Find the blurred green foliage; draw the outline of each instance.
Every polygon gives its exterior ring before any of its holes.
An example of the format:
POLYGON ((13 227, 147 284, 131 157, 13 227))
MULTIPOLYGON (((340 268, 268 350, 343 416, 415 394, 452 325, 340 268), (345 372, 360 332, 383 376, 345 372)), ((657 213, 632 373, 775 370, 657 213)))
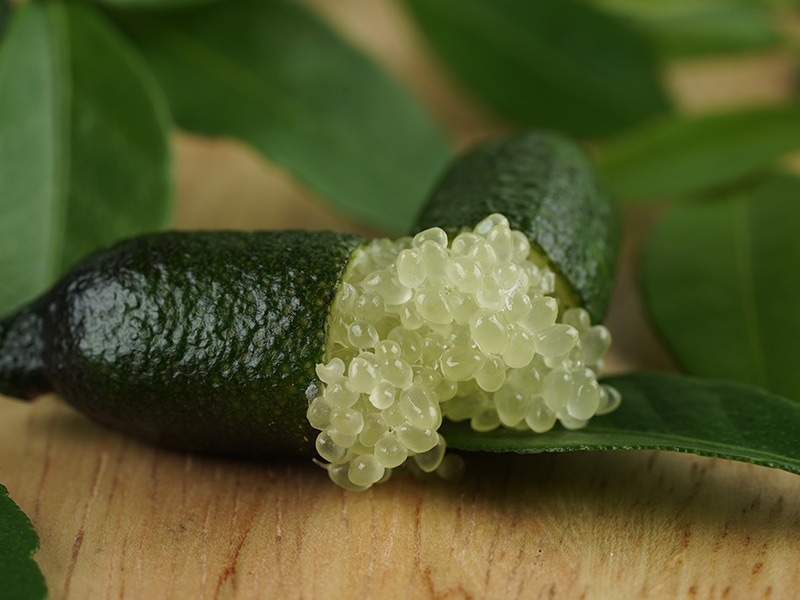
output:
MULTIPOLYGON (((173 124, 204 135, 237 137, 290 171, 337 208, 392 233, 404 232, 452 152, 438 125, 412 94, 311 11, 291 0, 101 0, 82 3, 38 0, 13 5, 0 2, 0 314, 39 294, 80 257, 121 237, 170 226, 172 201, 170 134, 173 124)), ((554 129, 590 142, 600 171, 626 211, 629 204, 659 203, 666 215, 648 244, 642 272, 650 312, 681 365, 692 374, 743 380, 800 402, 800 391, 791 381, 792 365, 800 361, 800 310, 794 306, 800 252, 794 231, 800 199, 797 180, 778 175, 762 183, 800 143, 800 111, 790 99, 772 107, 744 106, 732 111, 688 116, 676 109, 665 82, 665 68, 677 62, 722 54, 744 56, 769 49, 792 57, 795 50, 782 25, 798 11, 797 2, 751 0, 397 0, 446 69, 510 128, 554 129)), ((628 381, 633 407, 662 412, 675 392, 737 410, 769 396, 736 386, 644 374, 628 381)), ((678 429, 661 432, 664 443, 632 443, 630 435, 656 435, 656 430, 620 433, 615 447, 677 447, 678 429)), ((780 428, 728 456, 754 460, 770 437, 781 443, 780 428)), ((714 455, 719 449, 701 435, 685 449, 714 455)), ((31 575, 28 598, 39 597, 36 576, 31 575)), ((0 506, 0 520, 14 514, 7 504, 0 506)), ((648 420, 620 427, 650 428, 648 420)), ((716 433, 726 441, 734 429, 716 433)), ((700 423, 689 415, 686 428, 700 423)))

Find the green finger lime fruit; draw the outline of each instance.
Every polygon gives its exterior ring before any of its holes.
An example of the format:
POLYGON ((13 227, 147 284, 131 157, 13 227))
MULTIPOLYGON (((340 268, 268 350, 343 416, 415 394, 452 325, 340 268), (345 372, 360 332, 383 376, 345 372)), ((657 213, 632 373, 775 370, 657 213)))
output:
POLYGON ((582 153, 570 142, 553 135, 529 134, 486 144, 458 159, 429 199, 413 237, 367 242, 358 236, 326 232, 168 232, 126 240, 87 259, 39 299, 0 322, 0 393, 29 399, 52 390, 96 421, 164 445, 216 453, 318 455, 328 461, 331 479, 349 489, 365 489, 406 463, 425 471, 454 469, 445 456, 446 441, 437 433, 443 419, 468 420, 477 433, 502 426, 544 432, 558 422, 570 428, 582 427, 592 416, 613 409, 619 399, 615 392, 597 382, 611 337, 599 321, 607 305, 616 252, 616 220, 582 153))

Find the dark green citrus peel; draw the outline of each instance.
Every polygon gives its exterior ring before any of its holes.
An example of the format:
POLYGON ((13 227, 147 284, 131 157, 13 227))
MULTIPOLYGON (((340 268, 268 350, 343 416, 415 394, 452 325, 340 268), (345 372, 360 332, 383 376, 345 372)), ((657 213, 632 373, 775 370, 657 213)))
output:
POLYGON ((472 227, 491 213, 502 213, 508 218, 511 228, 526 233, 538 255, 537 259, 556 272, 558 294, 564 306, 583 306, 596 322, 602 321, 606 313, 615 275, 620 232, 616 211, 599 184, 587 157, 576 144, 557 134, 524 134, 483 144, 470 151, 453 164, 440 181, 417 220, 414 233, 437 225, 452 234, 472 227))
POLYGON ((358 236, 326 232, 163 233, 127 240, 86 260, 39 300, 0 323, 0 392, 27 399, 52 390, 96 421, 164 445, 210 452, 260 454, 312 454, 314 433, 306 419, 306 391, 315 380, 314 367, 323 355, 327 312, 352 251, 364 241, 358 236))
POLYGON ((348 488, 361 489, 384 477, 384 467, 370 469, 380 446, 389 453, 398 438, 423 471, 440 466, 445 443, 436 432, 443 417, 470 421, 474 431, 488 431, 500 426, 537 431, 550 429, 557 420, 569 428, 582 428, 593 414, 613 409, 619 400, 614 391, 597 383, 610 338, 598 321, 606 310, 617 246, 616 218, 597 186, 586 158, 575 145, 556 135, 530 134, 488 143, 458 160, 434 191, 415 226, 415 237, 367 243, 358 236, 327 232, 161 233, 128 240, 90 257, 36 301, 0 322, 0 393, 29 399, 52 390, 96 421, 166 446, 218 453, 311 455, 316 451, 331 462, 331 478, 348 488))

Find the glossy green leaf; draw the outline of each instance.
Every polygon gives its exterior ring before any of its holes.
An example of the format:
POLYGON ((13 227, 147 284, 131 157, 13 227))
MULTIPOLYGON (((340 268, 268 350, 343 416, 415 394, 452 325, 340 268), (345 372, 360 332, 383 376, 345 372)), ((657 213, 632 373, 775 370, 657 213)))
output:
POLYGON ((65 269, 87 253, 121 237, 165 226, 170 216, 170 171, 165 108, 146 73, 126 46, 87 4, 31 1, 17 10, 0 49, 0 272, 4 278, 0 291, 0 313, 11 309, 44 290, 65 269))
POLYGON ((674 210, 657 226, 646 250, 642 267, 642 283, 647 306, 654 323, 682 366, 691 373, 751 383, 800 402, 800 379, 797 366, 800 362, 800 315, 797 303, 800 293, 800 234, 800 178, 776 175, 752 192, 727 201, 685 206, 674 210))
POLYGON ((578 137, 601 137, 668 111, 669 103, 659 81, 658 67, 646 40, 621 20, 573 0, 405 0, 407 5, 433 47, 465 83, 488 104, 500 113, 522 124, 556 129, 578 137))
POLYGON ((465 423, 445 423, 440 431, 452 449, 532 453, 583 450, 624 450, 653 449, 686 452, 754 463, 800 474, 800 446, 797 442, 800 429, 800 404, 753 387, 727 382, 692 378, 672 374, 643 372, 608 378, 603 382, 614 386, 622 395, 622 405, 610 414, 593 418, 587 428, 571 431, 558 427, 542 434, 501 429, 486 433, 476 433, 465 423))
POLYGON ((616 198, 622 202, 638 202, 659 198, 697 193, 746 176, 771 164, 781 156, 800 147, 800 106, 789 106, 755 108, 725 113, 717 113, 696 117, 677 117, 641 127, 613 141, 601 151, 597 161, 597 167, 616 198))
POLYGON ((450 157, 445 142, 415 101, 383 72, 300 5, 288 1, 233 0, 189 12, 150 18, 118 14, 120 22, 139 46, 165 87, 177 122, 187 129, 213 135, 231 135, 249 142, 279 164, 283 165, 340 208, 394 232, 406 232, 431 184, 450 157))
POLYGON ((47 590, 44 578, 32 556, 39 548, 39 539, 27 517, 9 497, 7 488, 0 483, 0 596, 5 600, 39 600, 47 597, 47 590))
POLYGON ((772 13, 770 5, 762 0, 594 0, 594 3, 628 20, 651 39, 664 55, 671 57, 690 57, 713 54, 724 54, 758 50, 774 46, 780 42, 780 36, 776 30, 777 19, 772 13))

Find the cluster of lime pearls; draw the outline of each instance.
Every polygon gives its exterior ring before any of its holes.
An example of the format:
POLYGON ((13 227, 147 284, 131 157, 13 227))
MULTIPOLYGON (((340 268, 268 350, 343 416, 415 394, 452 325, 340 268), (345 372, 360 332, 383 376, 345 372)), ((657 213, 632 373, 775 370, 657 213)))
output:
POLYGON ((542 264, 525 234, 511 229, 505 216, 494 214, 450 240, 444 230, 434 227, 398 241, 375 240, 354 253, 331 309, 324 361, 315 370, 322 383, 307 412, 310 424, 319 431, 315 449, 326 462, 331 480, 348 489, 361 490, 389 478, 393 470, 405 464, 447 478, 460 468, 458 456, 445 455, 445 439, 438 433, 443 417, 455 421, 469 420, 472 429, 483 432, 501 427, 545 433, 558 421, 569 430, 583 427, 592 416, 612 411, 621 401, 617 391, 596 381, 604 368, 604 357, 612 341, 607 328, 592 324, 585 309, 571 308, 560 312, 554 293, 556 275, 542 264))

